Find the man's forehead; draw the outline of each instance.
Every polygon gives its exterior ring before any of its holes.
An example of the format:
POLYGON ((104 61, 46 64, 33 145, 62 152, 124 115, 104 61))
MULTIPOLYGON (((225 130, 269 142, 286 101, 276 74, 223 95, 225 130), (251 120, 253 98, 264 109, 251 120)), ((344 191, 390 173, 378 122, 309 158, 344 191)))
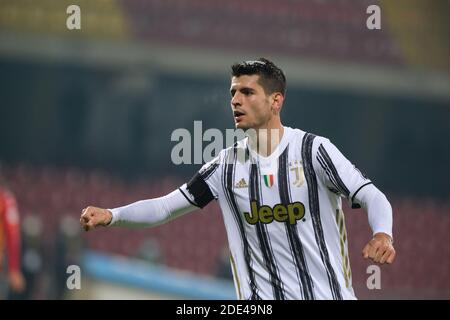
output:
POLYGON ((234 76, 233 76, 231 80, 231 87, 240 87, 238 86, 252 87, 261 86, 258 82, 259 78, 259 75, 242 75, 238 77, 234 76))

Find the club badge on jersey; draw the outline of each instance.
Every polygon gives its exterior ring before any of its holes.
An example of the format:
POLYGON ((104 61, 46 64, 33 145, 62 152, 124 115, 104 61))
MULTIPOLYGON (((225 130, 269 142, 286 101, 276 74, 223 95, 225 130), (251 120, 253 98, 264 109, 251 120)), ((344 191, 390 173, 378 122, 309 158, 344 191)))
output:
POLYGON ((305 180, 305 178, 303 166, 301 161, 296 160, 292 162, 289 162, 289 169, 291 173, 292 171, 295 177, 293 180, 291 180, 294 186, 298 187, 302 186, 305 180))

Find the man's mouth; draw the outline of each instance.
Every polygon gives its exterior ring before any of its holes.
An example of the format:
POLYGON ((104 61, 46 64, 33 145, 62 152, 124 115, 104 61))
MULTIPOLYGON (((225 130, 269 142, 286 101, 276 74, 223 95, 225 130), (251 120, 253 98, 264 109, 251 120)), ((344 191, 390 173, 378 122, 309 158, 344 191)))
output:
POLYGON ((245 114, 244 112, 238 111, 237 110, 233 112, 235 120, 238 121, 240 121, 242 116, 246 115, 245 114))

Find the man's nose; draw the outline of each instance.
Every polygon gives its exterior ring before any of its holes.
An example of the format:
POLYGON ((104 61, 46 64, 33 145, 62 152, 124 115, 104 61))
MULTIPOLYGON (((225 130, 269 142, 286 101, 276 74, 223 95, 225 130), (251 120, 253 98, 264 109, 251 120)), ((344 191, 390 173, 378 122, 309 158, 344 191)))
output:
POLYGON ((241 101, 239 97, 239 94, 237 93, 232 97, 231 102, 231 103, 234 107, 239 106, 241 105, 241 101))

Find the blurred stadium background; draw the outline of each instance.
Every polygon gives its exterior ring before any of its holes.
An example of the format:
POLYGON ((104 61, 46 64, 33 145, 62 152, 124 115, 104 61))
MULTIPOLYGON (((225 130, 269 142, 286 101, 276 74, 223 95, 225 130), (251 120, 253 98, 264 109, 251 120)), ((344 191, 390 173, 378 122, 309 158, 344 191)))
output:
POLYGON ((0 152, 1 170, 9 187, 17 197, 22 218, 24 267, 28 280, 27 299, 236 298, 230 281, 225 232, 218 204, 211 204, 201 212, 192 213, 164 226, 143 230, 115 229, 82 234, 77 222, 81 209, 90 204, 111 208, 141 199, 163 195, 187 180, 200 166, 171 164, 170 155, 175 142, 170 141, 171 132, 180 127, 193 132, 193 120, 203 120, 203 128, 233 128, 229 105, 229 64, 266 55, 277 63, 287 72, 288 92, 283 114, 285 124, 328 137, 385 192, 393 205, 395 243, 398 256, 394 265, 381 268, 382 290, 368 290, 366 284, 368 262, 363 260, 360 252, 371 235, 366 216, 361 210, 345 209, 354 287, 358 297, 364 299, 407 299, 450 298, 450 92, 450 3, 446 0, 249 0, 245 1, 175 0, 33 0, 0 0, 0 152), (82 273, 82 290, 65 290, 66 268, 68 264, 80 264, 82 273), (381 7, 382 30, 366 29, 366 7, 375 3, 381 7), (81 30, 68 31, 66 9, 72 3, 81 7, 81 30))

